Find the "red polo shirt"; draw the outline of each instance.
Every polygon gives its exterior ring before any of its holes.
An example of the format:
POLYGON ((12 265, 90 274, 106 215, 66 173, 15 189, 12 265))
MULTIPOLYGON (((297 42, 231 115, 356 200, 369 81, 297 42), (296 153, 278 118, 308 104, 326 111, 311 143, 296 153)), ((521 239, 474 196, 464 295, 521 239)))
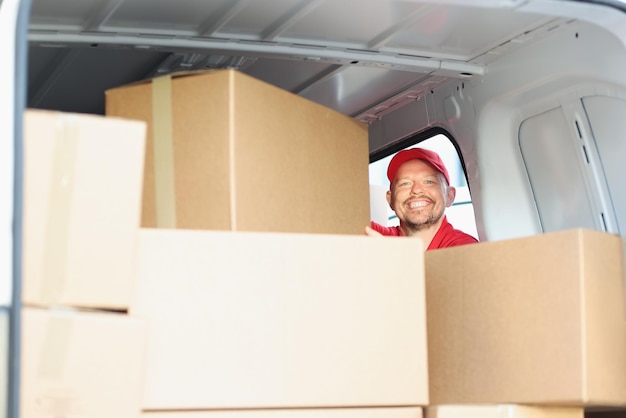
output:
MULTIPOLYGON (((472 236, 462 231, 456 229, 448 222, 445 216, 439 229, 433 238, 426 251, 431 250, 469 244, 478 243, 478 240, 472 236)), ((390 227, 386 227, 371 220, 371 228, 385 236, 402 236, 400 228, 398 226, 390 227)))

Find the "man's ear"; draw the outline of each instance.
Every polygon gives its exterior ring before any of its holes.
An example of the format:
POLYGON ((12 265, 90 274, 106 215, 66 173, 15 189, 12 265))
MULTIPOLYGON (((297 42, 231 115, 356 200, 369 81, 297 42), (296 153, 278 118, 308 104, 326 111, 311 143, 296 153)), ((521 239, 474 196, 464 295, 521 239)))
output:
POLYGON ((450 207, 453 203, 455 199, 456 195, 456 190, 454 187, 450 186, 448 186, 447 195, 446 193, 447 198, 446 207, 450 207))
POLYGON ((386 194, 386 199, 391 209, 395 211, 394 207, 393 206, 391 197, 392 197, 391 191, 387 191, 386 194))

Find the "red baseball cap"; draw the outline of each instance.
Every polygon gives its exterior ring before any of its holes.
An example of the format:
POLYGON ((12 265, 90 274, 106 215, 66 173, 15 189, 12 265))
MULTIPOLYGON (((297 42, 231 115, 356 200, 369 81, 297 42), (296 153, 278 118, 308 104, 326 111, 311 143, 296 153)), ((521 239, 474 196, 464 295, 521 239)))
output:
POLYGON ((429 150, 421 148, 410 148, 412 149, 403 150, 397 153, 392 159, 389 164, 387 172, 388 180, 392 183, 399 167, 404 163, 410 160, 417 159, 425 161, 438 171, 442 173, 450 186, 450 180, 448 172, 443 162, 438 154, 429 150))

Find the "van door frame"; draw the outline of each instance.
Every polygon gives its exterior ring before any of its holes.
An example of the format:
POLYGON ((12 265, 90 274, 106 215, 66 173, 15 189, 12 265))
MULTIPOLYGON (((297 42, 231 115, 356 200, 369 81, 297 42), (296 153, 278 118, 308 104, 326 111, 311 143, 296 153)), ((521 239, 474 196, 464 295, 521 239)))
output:
POLYGON ((0 222, 1 226, 0 241, 0 312, 8 320, 6 327, 0 331, 6 334, 0 336, 0 341, 5 341, 6 349, 0 353, 0 361, 4 362, 6 373, 0 377, 0 416, 11 417, 19 417, 20 393, 21 292, 22 240, 23 150, 22 141, 23 135, 22 118, 26 105, 28 29, 29 24, 31 0, 0 0, 0 54, 3 58, 3 63, 0 67, 0 109, 0 127, 2 131, 0 143, 0 222))

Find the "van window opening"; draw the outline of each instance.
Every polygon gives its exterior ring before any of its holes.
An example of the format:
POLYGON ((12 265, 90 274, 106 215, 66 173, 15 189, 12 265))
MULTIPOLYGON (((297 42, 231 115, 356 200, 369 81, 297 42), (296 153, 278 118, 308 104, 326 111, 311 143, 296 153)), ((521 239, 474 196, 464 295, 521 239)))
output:
POLYGON ((370 198, 371 219, 385 226, 395 226, 400 225, 397 217, 387 203, 385 195, 390 186, 387 177, 387 168, 390 161, 396 153, 404 149, 416 147, 428 149, 437 152, 441 157, 449 173, 452 186, 456 188, 456 195, 454 203, 446 211, 447 220, 456 228, 478 238, 473 206, 465 173, 456 148, 446 135, 439 133, 417 143, 415 142, 387 156, 370 163, 369 168, 370 198))

